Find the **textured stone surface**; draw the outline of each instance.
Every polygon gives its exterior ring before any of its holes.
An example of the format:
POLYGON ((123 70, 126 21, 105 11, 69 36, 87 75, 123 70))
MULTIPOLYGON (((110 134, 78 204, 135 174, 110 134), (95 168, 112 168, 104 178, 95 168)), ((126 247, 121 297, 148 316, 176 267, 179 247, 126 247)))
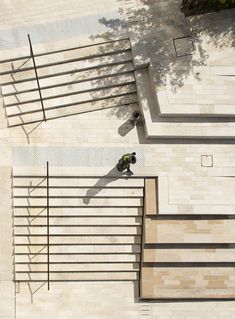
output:
MULTIPOLYGON (((13 270, 12 201, 12 166, 15 174, 29 173, 45 174, 45 161, 49 159, 51 163, 50 169, 52 174, 102 175, 113 174, 113 169, 123 152, 137 152, 137 163, 131 167, 135 175, 159 176, 159 214, 234 214, 233 179, 235 175, 235 149, 232 141, 212 139, 213 141, 194 139, 190 142, 183 139, 151 139, 147 139, 142 125, 133 128, 128 121, 133 111, 140 107, 136 103, 131 105, 111 110, 104 110, 56 120, 8 129, 4 107, 0 112, 0 171, 1 179, 0 196, 1 200, 0 233, 0 294, 1 298, 0 317, 7 319, 43 318, 68 318, 81 317, 86 319, 93 318, 146 318, 146 312, 151 319, 203 319, 232 319, 234 312, 234 302, 207 302, 147 303, 138 301, 138 287, 131 282, 107 282, 53 283, 49 292, 46 285, 40 288, 41 284, 35 283, 16 285, 16 290, 12 281, 13 270), (213 167, 201 166, 201 155, 213 155, 213 167), (63 148, 79 149, 69 165, 70 156, 63 148), (25 153, 28 147, 33 154, 31 164, 25 153), (57 151, 53 154, 53 148, 62 148, 62 152, 57 151), (38 157, 39 148, 44 150, 43 155, 38 157)), ((163 24, 169 5, 168 1, 159 1, 163 13, 160 25, 154 18, 160 13, 156 8, 156 1, 145 0, 127 1, 110 0, 68 1, 49 1, 42 0, 32 3, 25 0, 19 1, 2 1, 0 16, 0 60, 29 55, 27 33, 31 34, 35 53, 65 49, 93 43, 110 38, 119 38, 128 35, 127 25, 123 19, 128 18, 133 47, 133 53, 136 65, 147 64, 150 59, 168 63, 165 58, 176 54, 172 45, 172 37, 183 36, 188 29, 183 23, 171 24, 172 15, 167 16, 168 26, 165 30, 163 24), (153 18, 143 30, 145 14, 139 17, 131 9, 144 5, 153 5, 153 18), (135 36, 134 30, 143 32, 144 38, 149 31, 155 41, 144 41, 142 46, 135 36), (159 50, 155 43, 161 43, 155 29, 161 30, 167 50, 159 50)), ((210 42, 201 55, 211 53, 207 63, 213 66, 211 77, 234 75, 232 69, 224 67, 224 60, 230 67, 234 60, 230 46, 232 33, 221 33, 218 43, 218 51, 210 42), (228 46, 223 45, 227 38, 228 46)), ((54 262, 74 260, 86 263, 93 262, 97 265, 104 261, 112 267, 115 261, 126 271, 139 261, 133 252, 122 255, 111 254, 105 258, 100 254, 72 256, 66 259, 59 255, 54 257, 54 262)), ((117 247, 139 246, 140 235, 133 239, 132 233, 125 237, 125 243, 120 235, 103 234, 98 238, 66 237, 64 244, 72 243, 89 244, 88 250, 101 248, 104 243, 111 243, 114 239, 117 247)), ((119 209, 107 209, 105 223, 109 223, 111 217, 114 222, 138 223, 141 212, 135 209, 123 207, 119 209)), ((202 123, 197 136, 216 135, 234 137, 234 123, 230 122, 225 125, 221 123, 212 124, 202 123)), ((181 253, 172 251, 165 255, 166 260, 185 260, 190 262, 199 256, 203 261, 208 252, 196 251, 185 259, 183 249, 181 253)), ((184 122, 174 124, 173 128, 166 126, 164 134, 183 132, 182 136, 194 135, 196 129, 184 122)), ((221 248, 210 254, 211 261, 233 261, 233 247, 229 253, 221 248)), ((100 208, 92 208, 88 211, 80 207, 78 215, 92 217, 92 223, 98 223, 95 216, 101 216, 105 212, 100 208)), ((179 71, 173 66, 165 70, 180 84, 184 61, 178 62, 179 71)), ((51 209, 52 214, 75 216, 77 212, 71 209, 51 209)), ((36 82, 15 83, 17 90, 36 89, 36 82)), ((188 77, 189 83, 187 90, 200 90, 195 94, 197 98, 201 89, 195 79, 188 77)), ((199 109, 200 113, 222 112, 220 108, 214 110, 207 104, 199 109)), ((228 93, 226 86, 234 84, 227 81, 220 90, 224 100, 228 93)), ((201 27, 203 46, 209 38, 203 36, 203 27, 199 18, 195 28, 201 27)), ((28 237, 17 237, 16 244, 28 244, 28 237)), ((222 20, 216 25, 223 31, 225 24, 222 15, 215 15, 222 20)), ((58 83, 44 78, 41 85, 45 86, 58 83)), ((45 256, 36 256, 34 262, 45 262, 45 256)), ((43 238, 34 236, 31 243, 36 244, 43 238)), ((203 64, 200 70, 201 77, 208 76, 207 69, 203 76, 203 64)), ((39 210, 31 208, 31 215, 37 215, 39 210)), ((225 12, 228 23, 232 22, 230 14, 225 12)), ((165 279, 170 279, 176 275, 169 272, 165 279)), ((15 209, 14 214, 21 215, 21 209, 15 209)), ((226 277, 231 275, 230 270, 225 268, 226 277)), ((60 81, 68 81, 68 77, 61 76, 60 81)), ((51 243, 58 244, 58 238, 54 238, 51 243)), ((14 92, 12 87, 8 87, 7 93, 14 92)), ((224 112, 229 113, 229 106, 225 106, 224 112)), ((29 60, 24 67, 33 66, 29 60)), ((173 4, 174 17, 178 16, 173 4)), ((22 257, 21 261, 26 262, 28 258, 22 257)), ((211 15, 212 25, 216 22, 211 15)), ((32 69, 26 76, 32 76, 32 69)), ((65 180, 63 186, 70 185, 65 180)), ((99 194, 107 194, 103 189, 99 194)), ((84 218, 76 221, 84 222, 84 218)), ((26 248, 16 247, 20 250, 26 248)), ((45 62, 41 56, 41 62, 45 62)))

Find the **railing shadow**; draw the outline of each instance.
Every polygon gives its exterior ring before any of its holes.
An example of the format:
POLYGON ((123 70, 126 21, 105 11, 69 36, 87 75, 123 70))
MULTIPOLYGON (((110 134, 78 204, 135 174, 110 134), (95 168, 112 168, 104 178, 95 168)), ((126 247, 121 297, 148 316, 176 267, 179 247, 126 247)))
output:
MULTIPOLYGON (((19 125, 22 129, 26 137, 28 145, 29 143, 30 145, 30 134, 34 131, 40 126, 43 121, 44 120, 40 121, 39 119, 38 123, 31 128, 30 129, 29 131, 26 130, 25 125, 28 124, 28 123, 24 121, 23 116, 19 115, 18 118, 20 119, 21 125, 19 125)), ((13 96, 14 96, 16 100, 19 104, 17 105, 16 106, 20 113, 24 113, 23 112, 20 106, 20 101, 17 95, 18 91, 15 84, 13 83, 12 86, 14 88, 15 92, 13 96)), ((17 69, 14 69, 13 64, 11 62, 12 72, 10 75, 13 81, 14 82, 15 80, 15 79, 14 75, 16 70, 18 70, 27 63, 30 59, 29 57, 25 62, 20 65, 17 69)), ((4 107, 6 114, 7 118, 8 116, 7 108, 5 105, 4 107)), ((8 127, 12 127, 11 126, 9 123, 9 119, 8 121, 8 127)), ((4 99, 4 94, 3 97, 4 99)))
MULTIPOLYGON (((30 181, 30 185, 27 190, 28 197, 26 199, 27 203, 27 207, 25 208, 27 212, 26 216, 28 215, 28 217, 26 217, 27 222, 25 222, 25 227, 26 225, 27 232, 24 237, 27 241, 28 242, 24 244, 28 252, 24 255, 27 256, 27 262, 24 262, 24 265, 27 266, 27 273, 29 281, 27 284, 30 294, 31 303, 33 303, 33 301, 34 295, 47 283, 46 279, 44 283, 36 282, 30 282, 33 281, 32 274, 33 269, 32 268, 32 263, 33 259, 41 255, 42 251, 47 248, 47 245, 43 243, 39 246, 39 250, 36 251, 32 250, 33 244, 31 240, 31 235, 32 235, 30 227, 32 224, 37 218, 39 216, 45 211, 45 208, 39 211, 38 215, 37 213, 33 218, 31 218, 30 209, 31 205, 30 200, 31 193, 39 186, 44 182, 45 178, 44 178, 36 185, 32 186, 32 181, 30 181)), ((19 291, 17 292, 20 292, 20 287, 21 281, 18 281, 16 277, 15 280, 17 284, 18 282, 19 287, 19 291)), ((15 260, 14 259, 15 268, 14 270, 15 274, 15 278, 16 276, 16 266, 17 264, 15 260)), ((12 189, 14 189, 14 187, 12 184, 12 189)), ((14 250, 14 256, 16 255, 14 250)))

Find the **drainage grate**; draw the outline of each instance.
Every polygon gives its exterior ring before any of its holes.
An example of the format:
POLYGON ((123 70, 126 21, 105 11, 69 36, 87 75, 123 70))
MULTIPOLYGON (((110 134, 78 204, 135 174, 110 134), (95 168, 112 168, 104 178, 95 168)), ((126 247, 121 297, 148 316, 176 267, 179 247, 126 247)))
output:
POLYGON ((213 155, 201 155, 201 167, 213 167, 213 155))
POLYGON ((178 57, 188 56, 193 54, 193 52, 195 49, 193 40, 191 36, 183 36, 185 37, 181 37, 175 38, 173 39, 173 43, 176 55, 178 57))

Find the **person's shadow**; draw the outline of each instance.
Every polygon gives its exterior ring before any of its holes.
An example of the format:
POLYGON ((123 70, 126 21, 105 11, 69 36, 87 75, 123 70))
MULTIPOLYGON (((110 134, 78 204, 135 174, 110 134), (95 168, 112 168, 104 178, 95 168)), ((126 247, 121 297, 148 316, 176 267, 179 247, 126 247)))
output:
POLYGON ((120 136, 125 136, 135 127, 132 123, 131 125, 130 119, 129 119, 121 125, 118 129, 118 132, 120 136))
POLYGON ((91 186, 91 188, 87 190, 87 191, 83 199, 83 203, 87 205, 88 205, 91 199, 92 198, 98 194, 102 189, 106 187, 106 185, 120 178, 120 176, 126 176, 127 179, 134 174, 132 173, 134 172, 119 172, 115 165, 115 167, 111 169, 108 173, 99 179, 94 186, 91 186))

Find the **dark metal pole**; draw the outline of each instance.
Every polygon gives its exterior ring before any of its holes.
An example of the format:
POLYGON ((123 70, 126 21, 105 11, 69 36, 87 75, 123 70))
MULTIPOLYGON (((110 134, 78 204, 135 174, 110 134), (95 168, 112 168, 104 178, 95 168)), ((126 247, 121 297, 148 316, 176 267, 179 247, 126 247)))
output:
POLYGON ((39 81, 37 70, 36 64, 33 51, 32 45, 29 33, 28 36, 29 43, 30 49, 30 51, 33 62, 34 69, 36 77, 37 84, 39 92, 40 99, 42 108, 43 116, 44 121, 46 122, 47 120, 46 118, 44 106, 42 97, 41 90, 40 86, 39 81))
POLYGON ((49 162, 47 161, 47 194, 47 281, 48 291, 50 288, 50 259, 49 240, 49 162))
POLYGON ((142 214, 141 237, 141 242, 140 257, 140 261, 139 266, 140 264, 139 277, 139 298, 141 298, 142 294, 142 271, 143 261, 144 245, 145 231, 144 233, 145 227, 145 211, 146 207, 145 203, 146 197, 145 191, 146 193, 146 178, 144 178, 143 196, 142 214))

